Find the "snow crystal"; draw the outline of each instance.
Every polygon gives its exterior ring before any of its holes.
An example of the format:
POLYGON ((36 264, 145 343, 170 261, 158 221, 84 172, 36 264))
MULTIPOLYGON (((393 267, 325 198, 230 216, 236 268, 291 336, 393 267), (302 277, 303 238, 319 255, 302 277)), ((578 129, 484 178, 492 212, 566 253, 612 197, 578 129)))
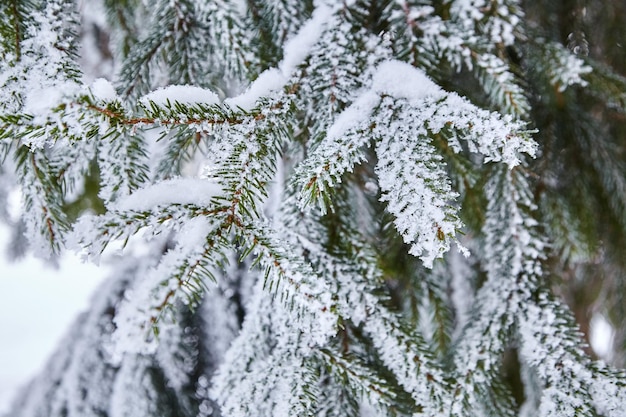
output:
MULTIPOLYGON (((137 280, 130 289, 126 292, 124 300, 120 303, 114 321, 117 327, 112 336, 112 345, 110 349, 112 363, 119 363, 126 353, 153 354, 158 346, 158 341, 151 333, 152 319, 161 317, 163 308, 163 302, 167 300, 173 305, 178 301, 187 302, 187 290, 181 280, 191 280, 190 265, 198 265, 205 252, 206 236, 211 233, 213 225, 205 216, 199 216, 188 220, 176 236, 176 246, 165 253, 157 266, 147 269, 142 279, 137 280), (185 278, 173 278, 176 273, 185 278), (180 273, 181 269, 186 272, 180 273)), ((159 328, 161 332, 167 331, 174 325, 167 320, 159 321, 159 328)))
POLYGON ((24 112, 35 117, 34 123, 45 123, 54 108, 62 104, 64 98, 70 95, 77 90, 77 84, 73 82, 69 81, 67 82, 61 82, 58 84, 50 86, 44 86, 25 91, 26 95, 24 102, 24 112))
POLYGON ((105 101, 112 101, 117 98, 117 94, 112 84, 107 80, 103 78, 97 78, 93 83, 90 90, 95 98, 105 101))
POLYGON ((429 96, 439 97, 444 95, 444 91, 419 70, 408 64, 394 60, 390 60, 379 65, 372 78, 372 89, 364 92, 346 109, 339 115, 328 131, 327 136, 331 138, 337 138, 343 136, 349 130, 370 118, 373 110, 380 102, 380 95, 389 95, 401 99, 406 99, 410 101, 416 101, 429 96))
MULTIPOLYGON (((191 248, 202 247, 206 241, 206 236, 210 234, 214 225, 202 216, 198 216, 187 221, 176 238, 179 247, 184 248, 191 248)), ((187 259, 187 257, 183 257, 183 259, 187 259)))
POLYGON ((206 179, 188 178, 180 178, 163 181, 138 190, 129 196, 122 199, 115 205, 115 209, 123 211, 130 210, 145 211, 150 210, 159 205, 184 204, 194 204, 200 206, 205 206, 210 204, 212 198, 222 194, 221 186, 215 182, 206 179))
POLYGON ((378 67, 373 77, 372 84, 372 89, 377 93, 390 95, 396 98, 403 98, 412 101, 418 100, 429 96, 444 97, 444 91, 432 81, 421 71, 409 64, 399 61, 391 60, 381 63, 378 67))
POLYGON ((371 92, 367 92, 363 94, 350 106, 339 115, 333 124, 329 129, 327 134, 329 138, 338 138, 344 135, 348 130, 353 128, 365 121, 370 117, 374 107, 381 101, 378 95, 371 92))
POLYGON ((272 92, 280 90, 285 84, 287 80, 284 74, 275 68, 267 70, 260 74, 258 78, 251 84, 245 92, 237 96, 225 100, 224 103, 229 106, 234 108, 238 107, 245 110, 251 110, 255 105, 259 98, 270 95, 272 92))
POLYGON ((150 101, 154 102, 159 105, 164 105, 176 102, 183 104, 193 105, 194 104, 203 104, 208 105, 220 103, 220 99, 213 91, 194 86, 186 85, 171 85, 171 86, 160 88, 147 94, 140 99, 141 104, 148 106, 150 101))
POLYGON ((554 85, 558 86, 558 91, 561 92, 565 91, 570 86, 575 85, 579 85, 583 87, 587 86, 588 82, 581 77, 591 72, 592 68, 586 64, 583 60, 572 54, 567 54, 563 53, 562 56, 557 57, 561 60, 561 66, 558 71, 551 74, 551 80, 554 85))
POLYGON ((29 114, 34 115, 47 115, 54 106, 61 100, 62 94, 58 88, 54 87, 45 87, 45 88, 33 90, 28 95, 25 100, 24 111, 29 114))
MULTIPOLYGON (((286 83, 288 78, 298 65, 299 65, 305 60, 313 46, 320 37, 332 14, 332 9, 328 5, 320 4, 316 8, 311 19, 301 28, 297 34, 286 43, 284 50, 284 57, 280 64, 278 69, 274 68, 269 69, 260 74, 258 78, 251 84, 245 92, 237 96, 224 100, 225 104, 235 108, 239 107, 244 110, 249 110, 253 108, 259 98, 267 96, 283 87, 286 83)), ((146 97, 154 101, 158 101, 151 97, 146 97)), ((152 95, 157 92, 149 94, 152 95)))
POLYGON ((339 115, 328 131, 328 137, 333 138, 341 137, 350 129, 367 120, 371 116, 373 109, 380 103, 380 95, 389 95, 399 99, 405 99, 414 102, 429 96, 444 97, 444 91, 428 78, 424 73, 412 66, 401 61, 389 60, 380 64, 373 75, 371 90, 365 91, 345 110, 339 115))
POLYGON ((326 24, 330 19, 332 10, 326 5, 320 5, 314 11, 311 19, 300 30, 297 35, 290 39, 284 47, 284 57, 280 65, 280 69, 285 76, 289 76, 298 65, 305 59, 313 45, 319 38, 326 24))

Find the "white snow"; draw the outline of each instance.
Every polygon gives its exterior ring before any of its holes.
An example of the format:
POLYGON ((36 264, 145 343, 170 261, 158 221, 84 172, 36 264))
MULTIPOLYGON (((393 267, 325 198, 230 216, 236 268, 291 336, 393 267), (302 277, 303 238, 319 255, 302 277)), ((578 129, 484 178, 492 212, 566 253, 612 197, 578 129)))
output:
POLYGON ((284 56, 278 68, 271 68, 260 74, 254 82, 252 82, 245 92, 237 96, 226 99, 223 104, 236 108, 238 107, 244 110, 251 110, 259 99, 265 96, 269 96, 274 92, 278 91, 285 85, 297 66, 305 60, 316 41, 317 42, 332 14, 331 8, 325 5, 318 5, 315 10, 310 20, 301 28, 297 34, 288 41, 284 48, 284 56))
POLYGON ((245 92, 237 96, 229 98, 224 101, 224 104, 234 108, 240 107, 244 110, 251 110, 255 105, 258 99, 268 96, 272 93, 281 89, 286 84, 287 80, 286 75, 274 67, 263 72, 259 76, 248 88, 245 92))
POLYGON ((55 86, 51 87, 46 87, 39 89, 34 89, 28 92, 28 94, 25 99, 24 107, 24 111, 29 114, 37 116, 41 115, 46 116, 51 113, 51 109, 61 101, 62 93, 60 89, 55 86))
POLYGON ((124 198, 115 204, 115 209, 122 211, 147 211, 159 206, 175 204, 194 204, 200 206, 208 206, 211 202, 212 198, 222 194, 222 187, 216 182, 208 179, 188 178, 178 178, 163 181, 143 188, 124 198))
POLYGON ((373 110, 380 102, 380 96, 388 95, 398 99, 405 99, 413 103, 427 97, 443 97, 445 92, 431 80, 420 70, 406 63, 395 60, 390 60, 382 63, 377 67, 372 77, 371 88, 366 90, 347 108, 337 117, 327 134, 328 138, 337 138, 343 135, 349 130, 370 118, 373 110))
POLYGON ((355 127, 370 117, 374 107, 380 102, 380 97, 375 93, 368 91, 363 94, 357 99, 337 117, 335 121, 328 131, 327 136, 330 138, 338 138, 342 136, 350 129, 355 127))
POLYGON ((103 78, 97 78, 93 83, 90 90, 95 98, 105 101, 112 101, 117 98, 117 94, 112 84, 107 80, 103 78))
MULTIPOLYGON (((298 65, 304 61, 315 43, 321 35, 332 14, 332 9, 326 5, 317 5, 312 17, 300 30, 296 35, 287 42, 284 49, 284 57, 278 68, 270 68, 259 75, 242 94, 224 100, 224 104, 234 108, 239 108, 248 111, 255 107, 257 101, 262 97, 269 96, 283 87, 298 65)), ((183 104, 219 104, 221 99, 212 91, 198 87, 185 85, 173 85, 152 91, 140 99, 141 103, 148 106, 150 101, 162 106, 176 102, 183 104)))
POLYGON ((420 70, 407 63, 395 60, 391 60, 381 63, 378 67, 373 77, 372 84, 372 88, 376 93, 390 95, 396 98, 402 98, 411 101, 422 99, 429 96, 439 97, 443 97, 444 91, 431 80, 420 70))
POLYGON ((592 68, 584 63, 585 61, 566 50, 560 50, 558 53, 556 58, 560 61, 559 71, 551 73, 551 82, 556 86, 558 86, 558 91, 561 92, 565 91, 570 86, 575 85, 579 85, 583 87, 587 86, 588 82, 581 77, 593 71, 592 68))
POLYGON ((24 112, 35 117, 34 123, 45 123, 52 113, 53 109, 63 103, 65 97, 71 96, 78 88, 74 82, 62 82, 51 86, 43 85, 39 87, 35 86, 30 90, 25 90, 24 108, 24 112))
POLYGON ((331 8, 325 5, 319 5, 315 10, 311 18, 300 30, 295 36, 288 41, 284 48, 284 57, 279 66, 280 70, 285 76, 289 76, 295 69, 304 60, 315 43, 320 37, 325 27, 327 22, 331 20, 332 12, 331 8))
MULTIPOLYGON (((127 293, 124 300, 119 306, 114 321, 117 327, 112 337, 113 343, 110 351, 113 363, 119 363, 126 353, 138 353, 149 354, 154 353, 158 345, 158 340, 152 337, 150 326, 151 317, 159 317, 163 301, 171 297, 170 301, 173 305, 178 300, 186 303, 186 290, 179 280, 171 277, 184 268, 186 272, 181 275, 181 279, 186 281, 190 280, 191 270, 199 264, 204 255, 207 236, 211 233, 213 225, 205 216, 197 216, 187 221, 176 236, 177 246, 167 251, 156 267, 147 269, 144 279, 137 280, 127 293)), ((160 324, 162 330, 172 324, 165 321, 160 324)))
POLYGON ((189 105, 198 104, 203 104, 208 105, 220 103, 220 99, 213 91, 196 86, 184 85, 172 85, 155 90, 140 98, 140 102, 148 107, 150 100, 158 105, 167 105, 168 103, 172 104, 176 102, 189 105))

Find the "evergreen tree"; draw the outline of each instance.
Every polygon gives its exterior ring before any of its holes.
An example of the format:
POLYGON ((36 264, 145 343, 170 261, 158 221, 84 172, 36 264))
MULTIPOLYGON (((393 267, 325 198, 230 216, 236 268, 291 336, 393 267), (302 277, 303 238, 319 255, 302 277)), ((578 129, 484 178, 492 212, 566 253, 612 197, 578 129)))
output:
POLYGON ((626 187, 625 174, 626 52, 614 39, 626 39, 626 9, 621 1, 607 1, 599 10, 589 1, 389 0, 200 0, 84 0, 8 0, 0 3, 0 218, 14 228, 14 256, 28 250, 52 261, 63 249, 82 251, 96 263, 110 243, 123 248, 112 273, 41 374, 17 397, 11 417, 274 416, 622 416, 626 397, 626 376, 616 367, 595 360, 586 343, 591 312, 603 313, 615 328, 614 366, 623 366, 626 353, 625 297, 626 187), (17 219, 7 211, 7 195, 18 188, 24 207, 17 219))

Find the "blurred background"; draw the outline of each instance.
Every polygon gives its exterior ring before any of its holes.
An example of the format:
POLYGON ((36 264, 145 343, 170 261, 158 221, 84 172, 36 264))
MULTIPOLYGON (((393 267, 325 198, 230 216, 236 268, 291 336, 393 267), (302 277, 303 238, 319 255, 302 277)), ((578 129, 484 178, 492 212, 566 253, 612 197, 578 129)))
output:
MULTIPOLYGON (((0 415, 8 410, 11 399, 23 385, 41 369, 45 362, 80 311, 86 310, 93 291, 103 278, 107 268, 82 263, 77 255, 65 254, 60 260, 58 266, 47 264, 29 255, 15 262, 9 262, 4 253, 0 257, 0 415)), ((10 232, 6 226, 0 224, 0 248, 6 248, 9 240, 10 232)))

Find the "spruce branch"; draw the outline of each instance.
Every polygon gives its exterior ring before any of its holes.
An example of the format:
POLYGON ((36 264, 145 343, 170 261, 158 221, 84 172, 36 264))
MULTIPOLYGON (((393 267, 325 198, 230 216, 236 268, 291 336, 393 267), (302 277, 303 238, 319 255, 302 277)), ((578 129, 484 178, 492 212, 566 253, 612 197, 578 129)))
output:
POLYGON ((64 237, 69 227, 67 217, 61 206, 63 199, 63 195, 59 178, 49 166, 49 160, 44 151, 31 151, 27 146, 21 146, 15 154, 17 169, 22 182, 26 224, 29 234, 32 238, 31 244, 40 256, 47 258, 58 255, 63 247, 64 237))
POLYGON ((472 51, 471 55, 472 59, 472 70, 476 75, 484 90, 488 95, 491 106, 504 114, 510 114, 520 119, 527 119, 529 115, 530 106, 525 92, 515 74, 506 62, 497 56, 491 54, 479 53, 472 51))
POLYGON ((21 59, 22 51, 22 42, 26 36, 27 26, 30 19, 29 11, 33 11, 35 8, 34 2, 30 1, 11 0, 3 3, 0 7, 0 13, 3 17, 0 24, 1 53, 3 58, 13 63, 13 64, 21 59))
POLYGON ((596 97, 609 108, 616 110, 622 113, 626 113, 626 77, 618 74, 612 69, 593 61, 587 61, 593 70, 583 75, 584 80, 588 83, 587 93, 596 97))
POLYGON ((97 158, 101 183, 99 197, 109 205, 114 203, 121 197, 128 195, 148 182, 148 158, 145 141, 140 133, 123 135, 120 131, 112 130, 102 137, 98 144, 98 153, 97 158))
POLYGON ((317 354, 328 370, 329 375, 338 382, 342 386, 347 386, 351 392, 351 396, 358 398, 366 397, 369 402, 377 407, 388 410, 397 407, 396 402, 397 394, 391 386, 387 382, 377 375, 373 369, 361 360, 353 355, 346 355, 339 352, 328 349, 320 349, 317 354))

